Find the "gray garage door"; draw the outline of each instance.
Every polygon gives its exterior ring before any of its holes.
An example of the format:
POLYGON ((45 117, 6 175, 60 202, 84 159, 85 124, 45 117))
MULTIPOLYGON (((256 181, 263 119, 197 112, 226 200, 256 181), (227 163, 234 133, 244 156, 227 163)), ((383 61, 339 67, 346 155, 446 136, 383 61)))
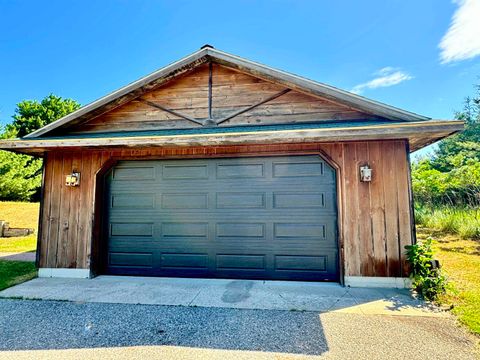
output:
POLYGON ((277 157, 146 161, 124 161, 117 164, 107 176, 106 235, 108 239, 106 272, 110 274, 165 276, 277 279, 318 280, 338 280, 337 217, 336 210, 335 171, 318 156, 277 157))

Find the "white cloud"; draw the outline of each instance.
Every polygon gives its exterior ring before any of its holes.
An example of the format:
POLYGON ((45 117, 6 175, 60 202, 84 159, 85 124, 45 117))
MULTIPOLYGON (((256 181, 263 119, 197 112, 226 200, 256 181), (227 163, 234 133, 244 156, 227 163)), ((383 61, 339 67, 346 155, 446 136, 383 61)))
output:
POLYGON ((480 55, 480 0, 455 0, 459 7, 454 14, 449 28, 439 44, 440 51, 440 59, 442 64, 464 60, 480 55))
POLYGON ((373 89, 383 87, 387 87, 395 85, 408 80, 413 79, 413 77, 407 73, 397 68, 389 67, 384 67, 375 73, 376 77, 370 81, 357 85, 350 91, 356 94, 360 94, 366 89, 373 89))

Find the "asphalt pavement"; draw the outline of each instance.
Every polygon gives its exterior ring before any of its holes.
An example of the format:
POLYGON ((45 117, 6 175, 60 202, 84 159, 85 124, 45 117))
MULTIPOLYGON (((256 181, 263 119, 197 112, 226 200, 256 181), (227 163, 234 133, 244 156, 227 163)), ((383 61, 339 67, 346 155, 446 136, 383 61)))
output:
POLYGON ((0 359, 162 359, 370 359, 475 359, 473 339, 457 326, 451 317, 408 316, 396 316, 338 312, 292 311, 150 305, 120 304, 33 300, 1 299, 0 304, 0 359))

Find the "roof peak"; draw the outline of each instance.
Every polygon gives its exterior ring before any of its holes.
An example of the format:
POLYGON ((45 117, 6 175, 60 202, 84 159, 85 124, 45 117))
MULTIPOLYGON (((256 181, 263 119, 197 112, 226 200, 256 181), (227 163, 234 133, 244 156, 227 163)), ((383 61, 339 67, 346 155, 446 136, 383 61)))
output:
POLYGON ((325 98, 369 114, 392 120, 407 121, 417 121, 428 120, 429 118, 366 98, 332 86, 311 80, 249 60, 240 57, 214 48, 214 47, 206 43, 202 48, 193 53, 144 77, 97 100, 60 119, 45 126, 25 136, 27 138, 39 137, 57 128, 76 122, 83 121, 88 117, 119 105, 123 102, 131 100, 133 96, 144 89, 160 84, 174 77, 209 61, 213 61, 225 66, 233 68, 259 78, 284 85, 288 89, 300 91, 308 94, 325 98))

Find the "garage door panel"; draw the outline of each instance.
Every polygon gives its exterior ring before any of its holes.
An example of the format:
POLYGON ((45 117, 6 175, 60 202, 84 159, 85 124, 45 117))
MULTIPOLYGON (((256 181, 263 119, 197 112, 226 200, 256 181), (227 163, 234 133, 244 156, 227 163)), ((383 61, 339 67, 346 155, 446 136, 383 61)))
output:
POLYGON ((325 272, 327 269, 327 256, 306 256, 284 255, 276 255, 275 258, 275 270, 284 270, 307 271, 320 271, 325 272))
POLYGON ((166 222, 161 224, 161 236, 164 237, 185 238, 188 237, 202 237, 206 238, 208 235, 208 223, 190 222, 172 222, 166 223, 166 222))
POLYGON ((228 179, 251 178, 263 178, 265 175, 265 167, 263 163, 237 164, 224 163, 226 164, 217 164, 216 169, 216 179, 228 179))
POLYGON ((134 267, 151 268, 153 263, 153 258, 152 253, 143 253, 135 252, 137 253, 121 252, 111 252, 109 255, 109 262, 110 266, 117 267, 134 267))
POLYGON ((130 181, 132 180, 136 181, 155 180, 156 174, 155 167, 151 166, 128 166, 123 167, 118 167, 114 168, 112 176, 115 181, 130 181))
POLYGON ((112 194, 110 203, 112 208, 119 208, 130 209, 134 208, 141 209, 153 209, 155 206, 155 200, 156 194, 152 193, 121 193, 119 194, 112 194))
POLYGON ((325 208, 325 194, 321 192, 302 191, 300 192, 277 192, 273 193, 273 208, 277 209, 280 208, 294 209, 303 208, 325 208))
POLYGON ((243 192, 234 192, 216 193, 216 208, 219 209, 266 209, 266 192, 253 192, 245 191, 243 192))
POLYGON ((216 268, 220 270, 241 269, 261 270, 265 270, 265 255, 249 255, 227 254, 220 254, 216 256, 216 268))
POLYGON ((161 194, 161 209, 208 209, 208 193, 171 193, 165 192, 161 194))
POLYGON ((116 223, 110 223, 110 237, 116 237, 120 236, 125 237, 136 237, 140 236, 145 237, 153 237, 153 223, 135 223, 120 222, 116 223))
POLYGON ((326 235, 325 225, 320 223, 298 223, 291 222, 287 223, 274 223, 274 236, 276 239, 280 238, 299 238, 303 239, 308 238, 325 239, 326 235))
POLYGON ((165 276, 220 277, 310 280, 338 280, 336 225, 336 203, 334 170, 316 155, 262 158, 138 161, 120 162, 107 177, 108 199, 108 257, 107 272, 113 274, 165 276))
POLYGON ((208 164, 203 164, 195 165, 163 165, 162 170, 162 180, 189 180, 208 179, 208 164))
POLYGON ((208 253, 161 253, 160 266, 163 268, 193 268, 208 269, 208 253))
POLYGON ((265 238, 265 223, 237 223, 216 223, 216 237, 219 238, 257 238, 265 238))

